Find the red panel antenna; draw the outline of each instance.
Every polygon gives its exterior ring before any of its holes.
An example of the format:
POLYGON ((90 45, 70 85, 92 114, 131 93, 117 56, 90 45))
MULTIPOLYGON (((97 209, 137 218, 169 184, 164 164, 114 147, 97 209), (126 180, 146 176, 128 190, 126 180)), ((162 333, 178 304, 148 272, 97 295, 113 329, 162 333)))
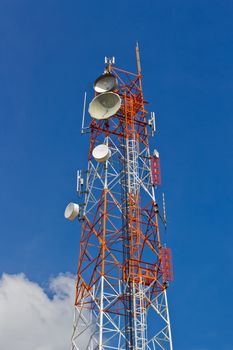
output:
POLYGON ((162 276, 163 282, 171 281, 171 283, 174 279, 173 272, 172 258, 171 249, 169 248, 162 247, 161 250, 161 258, 162 276))
POLYGON ((160 163, 160 159, 157 157, 153 155, 152 157, 151 155, 151 163, 152 179, 153 185, 159 185, 161 184, 161 180, 160 163))

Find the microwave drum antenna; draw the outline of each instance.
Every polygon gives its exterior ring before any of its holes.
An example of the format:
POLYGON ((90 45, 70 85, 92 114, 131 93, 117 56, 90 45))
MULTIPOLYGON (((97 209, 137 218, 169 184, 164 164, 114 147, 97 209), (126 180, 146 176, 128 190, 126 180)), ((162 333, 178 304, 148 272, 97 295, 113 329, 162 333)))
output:
POLYGON ((78 217, 80 209, 79 211, 79 205, 75 203, 70 202, 67 206, 64 213, 65 218, 71 221, 72 221, 76 218, 78 217))
POLYGON ((104 144, 99 144, 101 145, 96 146, 93 150, 92 154, 94 158, 97 162, 102 163, 109 159, 111 155, 111 151, 108 147, 108 146, 104 144))

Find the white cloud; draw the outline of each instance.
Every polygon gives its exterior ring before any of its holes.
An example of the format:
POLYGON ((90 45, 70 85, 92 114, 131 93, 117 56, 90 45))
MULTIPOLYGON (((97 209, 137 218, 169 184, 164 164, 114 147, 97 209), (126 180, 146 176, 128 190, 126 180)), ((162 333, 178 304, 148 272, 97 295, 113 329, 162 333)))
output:
POLYGON ((16 350, 66 350, 70 349, 71 343, 71 339, 75 282, 74 278, 70 275, 60 275, 50 281, 49 288, 53 295, 50 299, 43 289, 36 283, 29 281, 24 274, 12 275, 4 274, 0 280, 0 346, 1 350, 15 349, 16 350))

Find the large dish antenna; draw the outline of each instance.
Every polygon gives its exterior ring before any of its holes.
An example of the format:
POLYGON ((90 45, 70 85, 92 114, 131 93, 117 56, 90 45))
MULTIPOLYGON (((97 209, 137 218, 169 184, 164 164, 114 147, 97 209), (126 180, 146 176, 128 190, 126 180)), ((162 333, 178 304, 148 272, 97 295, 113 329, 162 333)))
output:
POLYGON ((97 93, 101 93, 108 92, 113 90, 117 87, 118 83, 117 79, 113 74, 109 73, 105 73, 96 79, 94 83, 94 89, 97 93))
POLYGON ((111 92, 107 92, 96 96, 91 102, 89 106, 89 112, 92 118, 99 120, 106 119, 107 119, 112 116, 120 109, 121 105, 121 100, 118 94, 111 92))

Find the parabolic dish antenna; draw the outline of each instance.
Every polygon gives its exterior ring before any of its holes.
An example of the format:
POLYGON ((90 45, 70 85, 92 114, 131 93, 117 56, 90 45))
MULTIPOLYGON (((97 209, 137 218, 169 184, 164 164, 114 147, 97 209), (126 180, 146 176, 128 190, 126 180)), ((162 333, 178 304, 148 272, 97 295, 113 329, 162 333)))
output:
POLYGON ((97 93, 101 93, 108 92, 114 90, 117 86, 118 84, 117 79, 114 75, 110 73, 106 73, 97 78, 94 83, 94 89, 97 93))
POLYGON ((108 146, 104 144, 100 144, 93 149, 92 154, 96 161, 101 163, 104 162, 109 159, 111 155, 111 151, 108 147, 108 146))
POLYGON ((157 158, 159 158, 159 154, 158 150, 154 149, 153 155, 157 158))
POLYGON ((79 205, 75 203, 72 203, 72 202, 68 204, 65 210, 64 214, 65 218, 72 221, 77 217, 78 217, 79 213, 79 205))
POLYGON ((118 94, 111 92, 107 92, 96 96, 91 102, 89 105, 89 112, 91 116, 91 117, 98 120, 107 119, 112 116, 120 109, 121 105, 121 100, 118 94))

